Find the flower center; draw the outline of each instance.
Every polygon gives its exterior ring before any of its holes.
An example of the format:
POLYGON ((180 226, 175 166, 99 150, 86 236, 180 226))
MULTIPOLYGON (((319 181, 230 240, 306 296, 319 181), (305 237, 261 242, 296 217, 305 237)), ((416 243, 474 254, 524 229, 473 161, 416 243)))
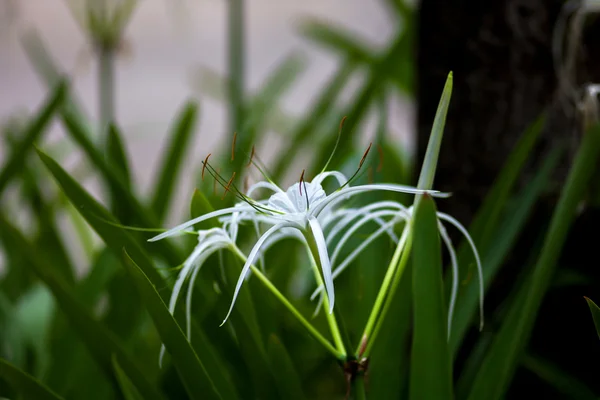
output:
POLYGON ((281 192, 275 193, 269 198, 268 205, 271 208, 286 214, 303 214, 307 212, 307 207, 311 208, 322 200, 326 198, 326 194, 321 185, 317 183, 302 182, 300 187, 300 183, 296 183, 289 187, 285 193, 281 192))

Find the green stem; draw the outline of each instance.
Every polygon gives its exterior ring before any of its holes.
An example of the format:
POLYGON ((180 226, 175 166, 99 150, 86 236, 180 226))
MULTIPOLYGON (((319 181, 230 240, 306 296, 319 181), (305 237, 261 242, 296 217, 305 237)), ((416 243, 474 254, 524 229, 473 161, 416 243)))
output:
POLYGON ((408 239, 398 265, 397 271, 395 275, 390 289, 388 295, 385 300, 384 306, 366 345, 363 355, 363 357, 368 358, 378 335, 380 331, 386 316, 392 304, 395 292, 398 286, 409 259, 412 245, 412 236, 409 235, 408 239))
MULTIPOLYGON (((253 273, 278 300, 286 307, 317 341, 323 345, 327 350, 339 360, 345 360, 345 353, 339 351, 309 322, 305 318, 273 284, 256 266, 251 265, 251 269, 253 273)), ((236 246, 232 246, 232 250, 238 258, 245 263, 248 259, 236 246)))
MULTIPOLYGON (((345 355, 347 353, 343 342, 338 324, 334 313, 329 313, 329 308, 330 306, 328 296, 323 292, 323 306, 324 312, 326 316, 334 342, 338 351, 339 352, 345 355)), ((310 245, 307 244, 307 249, 315 276, 317 287, 324 287, 324 283, 316 260, 318 259, 313 253, 311 249, 310 245)))
POLYGON ((364 381, 364 377, 361 375, 362 376, 357 376, 355 380, 354 381, 354 391, 355 397, 354 395, 355 400, 366 400, 366 393, 364 381))
POLYGON ((114 120, 114 83, 114 53, 113 48, 108 45, 101 45, 98 48, 99 87, 99 136, 98 138, 100 147, 108 152, 108 138, 109 126, 114 120))
MULTIPOLYGON (((392 293, 390 293, 390 286, 394 280, 400 261, 401 261, 400 256, 406 253, 410 246, 407 246, 410 228, 410 222, 407 222, 388 268, 381 287, 379 291, 362 336, 361 342, 357 348, 355 353, 357 357, 365 356, 361 352, 366 353, 364 346, 365 340, 367 344, 367 348, 369 348, 373 338, 372 335, 374 329, 377 322, 380 318, 380 314, 385 301, 392 293)), ((403 265, 399 273, 401 274, 403 269, 403 265)))
POLYGON ((243 120, 244 96, 244 7, 243 0, 229 0, 228 11, 228 63, 229 85, 228 89, 229 99, 229 116, 230 120, 229 125, 229 134, 231 135, 242 127, 243 120))

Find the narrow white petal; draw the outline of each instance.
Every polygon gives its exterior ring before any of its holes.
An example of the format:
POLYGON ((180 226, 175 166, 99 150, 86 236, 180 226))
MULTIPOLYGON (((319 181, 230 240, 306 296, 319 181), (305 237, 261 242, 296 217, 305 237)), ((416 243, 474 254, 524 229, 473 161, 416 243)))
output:
POLYGON ((260 181, 250 186, 246 193, 246 196, 251 197, 252 193, 256 190, 262 188, 270 190, 276 193, 279 192, 283 192, 283 190, 276 185, 272 183, 264 181, 260 181))
POLYGON ((179 232, 200 222, 216 217, 233 213, 233 212, 238 211, 253 209, 249 206, 243 207, 237 206, 214 211, 203 215, 188 221, 173 228, 148 240, 150 242, 157 241, 173 235, 179 232))
MULTIPOLYGON (((381 202, 376 202, 363 207, 351 210, 350 212, 346 212, 347 215, 342 218, 329 232, 327 235, 327 241, 329 245, 334 237, 338 235, 351 221, 360 216, 381 208, 387 208, 404 211, 408 214, 407 208, 403 205, 397 202, 391 201, 379 201, 381 202)), ((390 234, 394 241, 398 240, 391 229, 390 234)), ((381 220, 377 221, 381 224, 381 220)))
POLYGON ((364 225, 369 222, 374 220, 382 226, 386 226, 386 222, 380 219, 380 217, 391 216, 398 216, 404 219, 408 219, 408 216, 400 214, 396 211, 382 210, 368 214, 354 224, 351 228, 347 230, 337 244, 334 250, 333 254, 331 258, 331 262, 333 265, 343 247, 353 234, 364 225))
POLYGON ((309 218, 309 223, 311 230, 318 252, 326 290, 329 302, 329 312, 332 313, 334 306, 335 298, 331 268, 330 260, 329 259, 325 239, 320 225, 315 217, 309 218))
POLYGON ((444 198, 450 196, 450 194, 433 190, 424 190, 409 186, 396 184, 369 184, 359 186, 347 187, 331 194, 317 205, 312 211, 313 215, 318 215, 325 207, 338 198, 347 198, 357 194, 372 191, 387 191, 411 194, 424 194, 426 193, 433 197, 439 197, 444 198))
POLYGON ((192 301, 192 297, 194 289, 196 279, 198 275, 202 265, 211 254, 205 254, 202 258, 198 263, 198 267, 194 269, 191 276, 188 284, 188 288, 186 296, 186 335, 189 341, 191 338, 191 317, 192 301))
POLYGON ((276 225, 272 227, 263 234, 254 246, 251 251, 243 267, 237 282, 236 287, 234 291, 233 298, 230 307, 226 316, 221 325, 221 326, 226 322, 230 315, 233 309, 236 300, 242 285, 248 272, 254 261, 261 247, 268 237, 284 227, 290 226, 290 224, 284 222, 276 225))
POLYGON ((329 177, 334 177, 338 182, 340 186, 344 185, 347 182, 348 178, 342 173, 338 171, 328 171, 318 174, 311 182, 311 183, 315 183, 321 185, 324 180, 329 177))
POLYGON ((480 327, 480 331, 483 327, 484 323, 484 287, 482 265, 476 246, 466 228, 457 220, 453 217, 447 214, 438 211, 438 216, 439 218, 448 222, 455 226, 466 238, 472 250, 473 254, 475 258, 478 271, 479 283, 479 295, 480 327))
POLYGON ((448 310, 447 329, 447 337, 449 340, 450 336, 453 316, 458 290, 458 280, 459 278, 458 263, 455 250, 451 240, 443 224, 438 221, 438 225, 440 234, 448 250, 450 257, 451 261, 452 273, 452 285, 450 301, 448 310))
MULTIPOLYGON (((400 222, 401 221, 393 220, 389 222, 388 221, 387 226, 383 226, 373 233, 364 241, 333 271, 332 278, 335 280, 365 248, 381 235, 391 226, 400 222)), ((408 236, 408 228, 404 227, 402 235, 400 239, 399 239, 398 243, 404 243, 408 236)), ((313 300, 318 294, 322 292, 324 286, 320 286, 315 289, 311 295, 310 299, 313 300)))

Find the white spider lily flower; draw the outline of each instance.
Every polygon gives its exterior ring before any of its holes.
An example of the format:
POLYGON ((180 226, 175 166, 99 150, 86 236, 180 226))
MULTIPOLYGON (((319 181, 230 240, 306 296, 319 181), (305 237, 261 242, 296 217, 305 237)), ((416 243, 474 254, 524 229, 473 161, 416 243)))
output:
POLYGON ((387 191, 412 194, 428 194, 434 197, 447 197, 449 194, 433 190, 423 190, 408 186, 396 184, 374 184, 351 186, 345 176, 337 171, 320 172, 310 183, 301 179, 284 191, 272 182, 260 182, 254 185, 247 191, 248 195, 242 196, 243 201, 232 207, 214 211, 193 219, 175 227, 149 240, 156 241, 176 234, 200 222, 217 217, 234 225, 245 222, 251 223, 258 220, 271 226, 258 240, 252 249, 244 265, 236 286, 230 308, 223 322, 227 320, 233 308, 243 281, 263 246, 277 237, 282 238, 289 235, 276 236, 277 233, 288 232, 292 229, 299 231, 309 245, 316 261, 318 262, 322 273, 326 292, 329 300, 329 314, 333 312, 335 298, 330 260, 322 224, 320 220, 326 219, 337 205, 359 194, 374 191, 387 191), (329 177, 335 178, 341 186, 329 195, 323 190, 322 181, 329 177), (250 196, 255 190, 262 188, 275 192, 265 201, 254 200, 250 196), (230 222, 233 217, 237 218, 235 222, 230 222))

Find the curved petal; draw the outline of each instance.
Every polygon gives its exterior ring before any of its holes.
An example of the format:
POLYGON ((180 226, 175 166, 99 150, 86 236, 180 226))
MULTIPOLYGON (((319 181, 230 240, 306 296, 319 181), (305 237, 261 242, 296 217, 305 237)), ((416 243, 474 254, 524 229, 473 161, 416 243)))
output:
POLYGON ((443 224, 438 220, 438 224, 440 235, 446 246, 450 255, 452 271, 452 285, 450 301, 448 311, 447 330, 447 334, 448 340, 450 337, 451 327, 456 300, 458 291, 458 277, 459 273, 458 268, 458 263, 455 250, 451 240, 443 224))
POLYGON ((249 206, 245 207, 235 206, 211 212, 198 217, 181 224, 171 229, 152 238, 148 239, 149 242, 153 242, 172 236, 177 233, 200 222, 213 218, 224 215, 230 214, 237 211, 248 211, 253 209, 249 206))
POLYGON ((221 326, 226 322, 230 315, 233 309, 236 300, 242 285, 248 272, 256 257, 261 247, 266 240, 273 234, 284 227, 291 226, 291 224, 283 222, 285 223, 280 223, 272 227, 263 234, 259 239, 252 249, 243 267, 237 282, 234 292, 231 304, 227 314, 222 323, 221 326))
POLYGON ((449 197, 451 193, 446 193, 435 190, 423 190, 411 186, 395 184, 369 184, 367 185, 363 185, 344 188, 331 194, 317 205, 312 211, 312 215, 318 215, 327 206, 335 200, 339 198, 347 198, 357 194, 372 191, 387 191, 411 194, 428 194, 433 197, 438 197, 442 198, 449 197))
POLYGON ((343 185, 348 181, 348 178, 342 173, 338 171, 328 171, 319 174, 315 176, 311 183, 316 183, 320 185, 326 178, 331 177, 335 177, 341 187, 343 185))
POLYGON ((483 279, 482 264, 476 246, 466 228, 457 220, 453 217, 447 214, 441 212, 437 212, 439 218, 448 222, 455 226, 466 238, 472 250, 473 254, 475 258, 478 271, 479 283, 479 292, 480 298, 479 305, 480 311, 480 331, 483 327, 484 323, 484 284, 483 279))
POLYGON ((246 193, 246 197, 251 197, 252 193, 256 190, 261 188, 268 189, 274 192, 274 193, 283 192, 283 190, 276 185, 270 182, 262 181, 260 181, 250 186, 246 193))
POLYGON ((315 217, 310 217, 308 221, 310 226, 312 235, 317 248, 324 280, 326 290, 329 301, 329 309, 330 315, 333 311, 335 298, 331 268, 330 260, 329 260, 327 248, 324 236, 320 225, 315 217))
MULTIPOLYGON (((391 216, 397 216, 403 219, 408 219, 408 217, 401 214, 399 215, 397 211, 381 210, 368 214, 354 224, 351 228, 346 231, 340 240, 337 244, 334 250, 333 254, 331 258, 331 263, 335 265, 335 261, 341 250, 345 244, 354 233, 361 227, 367 223, 374 220, 377 222, 378 218, 381 221, 380 217, 391 216)), ((386 225, 385 221, 380 225, 384 226, 386 225)))

